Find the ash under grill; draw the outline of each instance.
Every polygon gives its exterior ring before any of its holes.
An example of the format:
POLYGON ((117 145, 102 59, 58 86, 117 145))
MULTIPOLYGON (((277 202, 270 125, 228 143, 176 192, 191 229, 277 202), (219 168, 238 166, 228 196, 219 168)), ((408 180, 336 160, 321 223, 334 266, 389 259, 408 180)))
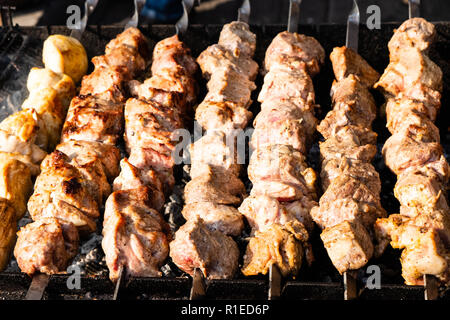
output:
MULTIPOLYGON (((40 65, 42 43, 52 33, 70 34, 65 27, 25 27, 14 30, 17 36, 2 37, 12 30, 0 29, 0 39, 12 44, 7 48, 8 53, 4 55, 0 52, 0 65, 4 64, 7 71, 0 86, 0 120, 20 108, 21 103, 27 95, 26 78, 30 67, 40 65)), ((67 285, 70 275, 52 275, 43 299, 111 299, 115 288, 108 278, 108 272, 101 247, 101 235, 97 233, 84 240, 73 264, 79 267, 82 273, 81 289, 69 289, 67 285)), ((312 267, 303 266, 297 279, 282 280, 281 299, 343 299, 345 290, 342 278, 331 263, 316 230, 311 242, 316 260, 312 267)), ((123 281, 119 299, 188 299, 193 280, 177 268, 170 260, 162 268, 164 276, 160 278, 134 278, 123 281)), ((389 247, 381 258, 370 261, 368 265, 375 264, 381 268, 381 289, 362 289, 360 293, 360 299, 395 299, 424 300, 424 287, 403 286, 399 258, 400 252, 389 247)), ((435 23, 438 36, 431 50, 430 58, 442 68, 444 76, 444 87, 441 112, 436 124, 440 128, 441 140, 448 160, 450 153, 450 127, 447 120, 450 115, 449 105, 450 89, 450 23, 435 23)), ((239 275, 234 280, 207 280, 206 298, 211 299, 267 299, 270 286, 268 276, 246 277, 239 275)), ((389 62, 387 44, 397 24, 384 24, 380 30, 369 30, 361 25, 359 53, 381 74, 389 62)), ((390 135, 385 126, 385 118, 378 117, 373 126, 373 130, 378 133, 378 151, 374 164, 381 177, 382 187, 382 204, 388 213, 398 213, 399 205, 393 194, 396 178, 385 165, 381 156, 381 148, 390 135)), ((23 299, 31 282, 29 276, 21 274, 14 259, 6 271, 0 274, 0 299, 23 299)), ((164 209, 164 216, 174 230, 185 222, 181 214, 183 188, 188 179, 187 167, 179 166, 175 171, 177 184, 164 209)), ((298 32, 313 36, 320 42, 329 55, 334 46, 342 46, 345 42, 345 25, 323 25, 319 26, 300 26, 298 32)), ((106 43, 123 29, 118 27, 104 26, 88 26, 81 41, 90 57, 102 54, 106 43)), ((191 48, 193 56, 197 56, 208 46, 216 42, 222 26, 211 26, 195 25, 190 27, 182 40, 191 48)), ((321 107, 317 117, 322 120, 331 107, 329 93, 334 77, 329 59, 315 80, 316 101, 321 107)), ((285 30, 285 26, 250 26, 257 36, 256 60, 261 67, 267 46, 278 33, 285 30)), ((148 38, 152 46, 158 41, 174 34, 174 26, 145 26, 140 29, 148 38)), ((309 163, 316 171, 320 171, 317 136, 308 156, 309 163)), ((245 234, 237 240, 241 253, 241 263, 246 244, 245 236, 249 234, 248 227, 245 234)), ((362 288, 369 275, 363 269, 355 276, 362 288)), ((450 292, 441 287, 441 299, 450 300, 450 292)), ((375 92, 377 107, 381 106, 385 99, 375 92)), ((259 110, 259 103, 254 102, 250 109, 255 115, 259 110)), ((258 76, 256 83, 259 89, 262 85, 262 76, 258 76)), ((205 81, 200 79, 200 88, 205 89, 205 81)), ((253 93, 252 100, 256 101, 258 90, 253 93)), ((250 186, 248 179, 244 176, 246 185, 250 186)), ((21 225, 28 221, 23 219, 21 225)))

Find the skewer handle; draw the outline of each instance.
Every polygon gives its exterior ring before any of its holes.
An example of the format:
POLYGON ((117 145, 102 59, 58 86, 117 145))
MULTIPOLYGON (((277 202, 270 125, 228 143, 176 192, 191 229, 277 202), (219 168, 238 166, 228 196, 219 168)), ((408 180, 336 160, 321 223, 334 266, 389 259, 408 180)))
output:
POLYGON ((424 275, 424 296, 425 300, 437 300, 439 297, 439 285, 437 280, 434 276, 428 275, 424 275))
POLYGON ((281 295, 281 281, 282 277, 280 272, 277 266, 273 264, 270 266, 269 273, 269 283, 268 300, 276 300, 280 299, 281 295))
POLYGON ((241 6, 238 11, 238 21, 247 23, 248 24, 249 22, 251 10, 250 1, 248 0, 244 0, 241 6))
POLYGON ((356 52, 358 52, 359 30, 360 18, 360 14, 358 5, 356 0, 353 0, 353 4, 352 9, 349 15, 347 20, 346 43, 346 47, 351 49, 356 52))
POLYGON ((420 17, 420 7, 421 1, 419 0, 408 0, 409 14, 409 18, 420 17))
POLYGON ((98 3, 98 0, 86 0, 85 3, 85 9, 83 17, 81 20, 81 24, 79 29, 73 29, 70 34, 70 36, 79 40, 81 40, 81 37, 85 30, 87 25, 88 19, 91 14, 95 9, 98 3))
POLYGON ((130 20, 129 20, 125 26, 125 29, 132 27, 137 28, 139 24, 139 16, 141 11, 145 4, 146 0, 134 0, 134 13, 130 20))
POLYGON ((192 285, 190 295, 190 300, 199 300, 205 298, 206 294, 206 285, 204 277, 202 272, 199 268, 195 268, 194 273, 192 279, 192 285))
POLYGON ((358 290, 356 273, 353 269, 343 273, 344 289, 344 300, 352 300, 357 299, 358 295, 358 290))
POLYGON ((115 288, 112 300, 118 300, 119 296, 120 290, 121 289, 125 271, 125 268, 122 264, 119 269, 119 276, 115 285, 115 288))
POLYGON ((46 288, 49 282, 50 276, 46 274, 35 274, 33 276, 31 284, 28 290, 26 295, 25 300, 41 300, 45 291, 46 288))
POLYGON ((183 14, 181 18, 177 21, 175 26, 177 35, 181 35, 185 34, 188 28, 189 24, 189 14, 192 9, 194 5, 195 0, 183 0, 182 2, 183 10, 183 14))
POLYGON ((302 0, 290 0, 289 13, 287 31, 292 33, 293 32, 297 32, 300 16, 300 7, 302 0))

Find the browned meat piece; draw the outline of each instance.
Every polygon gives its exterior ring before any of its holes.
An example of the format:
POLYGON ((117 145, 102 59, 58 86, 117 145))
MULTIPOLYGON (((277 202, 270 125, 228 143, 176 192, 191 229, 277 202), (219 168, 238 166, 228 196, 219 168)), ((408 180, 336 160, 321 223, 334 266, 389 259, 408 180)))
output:
POLYGON ((99 99, 93 96, 78 96, 72 100, 63 129, 62 136, 62 143, 69 140, 88 141, 95 141, 107 144, 115 145, 123 128, 123 105, 113 103, 99 99))
POLYGON ((175 238, 170 244, 170 256, 175 264, 182 270, 193 276, 194 268, 199 268, 207 278, 214 279, 225 279, 232 278, 237 271, 238 267, 239 250, 236 244, 231 237, 227 236, 220 231, 210 230, 201 218, 197 217, 197 219, 189 220, 175 233, 175 238))
POLYGON ((388 47, 391 54, 396 56, 399 55, 396 50, 408 47, 412 47, 416 48, 421 51, 427 50, 431 42, 433 41, 436 34, 434 25, 428 22, 422 18, 412 18, 405 21, 399 28, 395 30, 394 34, 388 44, 388 47))
POLYGON ((251 144, 252 148, 256 149, 265 145, 278 144, 291 145, 294 149, 299 150, 302 154, 306 153, 306 144, 310 139, 315 131, 317 120, 310 111, 300 111, 294 104, 284 101, 275 106, 271 107, 265 106, 262 109, 254 119, 254 130, 251 140, 251 144))
POLYGON ((395 134, 389 137, 383 147, 383 154, 386 165, 397 175, 409 168, 417 168, 439 160, 443 155, 443 150, 441 145, 437 142, 420 142, 408 135, 399 134, 395 134))
POLYGON ((197 72, 198 67, 191 55, 190 50, 184 43, 179 40, 178 35, 174 35, 174 36, 166 38, 158 42, 155 46, 153 52, 153 58, 151 70, 153 75, 160 74, 160 71, 166 69, 177 69, 178 66, 181 66, 186 71, 187 75, 193 75, 197 72))
POLYGON ((296 222, 290 222, 284 225, 274 224, 270 226, 263 232, 256 232, 254 237, 251 238, 247 247, 244 257, 244 264, 241 270, 243 274, 247 276, 261 274, 267 274, 272 264, 276 265, 284 277, 291 275, 296 277, 302 263, 303 253, 304 252, 302 243, 308 241, 308 234, 301 223, 296 222))
POLYGON ((3 141, 0 145, 0 151, 6 153, 12 153, 21 155, 25 158, 30 160, 32 164, 39 164, 46 155, 46 152, 44 151, 36 145, 30 142, 25 142, 20 140, 20 138, 1 129, 0 130, 0 141, 3 141))
POLYGON ((54 218, 45 218, 27 225, 18 232, 18 237, 14 252, 18 264, 21 271, 31 275, 38 272, 42 273, 51 274, 59 273, 65 271, 70 260, 75 257, 78 249, 78 234, 75 226, 70 223, 62 223, 54 218))
POLYGON ((312 37, 285 31, 280 33, 273 39, 266 52, 265 61, 264 60, 266 70, 271 70, 272 66, 278 64, 282 63, 284 56, 294 57, 298 60, 307 64, 307 70, 311 77, 317 74, 325 60, 325 52, 324 50, 317 40, 312 37))
POLYGON ((6 199, 0 197, 0 271, 4 270, 9 262, 16 241, 17 219, 16 214, 13 208, 6 199))
MULTIPOLYGON (((448 282, 450 275, 450 258, 446 247, 439 236, 439 232, 435 228, 423 226, 423 221, 417 224, 413 219, 409 219, 399 215, 392 215, 387 218, 378 220, 375 229, 380 243, 390 242, 393 248, 403 249, 401 260, 402 264, 402 274, 407 285, 423 285, 423 275, 426 274, 434 275, 444 282, 448 282)), ((428 221, 434 220, 433 217, 428 217, 428 221)))
POLYGON ((186 220, 194 220, 197 216, 201 218, 209 230, 216 230, 230 236, 236 236, 240 235, 244 227, 244 224, 242 216, 236 208, 230 206, 209 202, 188 203, 183 209, 182 214, 186 220))
POLYGON ((344 46, 342 47, 335 47, 330 55, 330 59, 332 63, 333 69, 334 74, 338 82, 345 81, 349 77, 356 76, 360 79, 360 84, 368 88, 373 86, 380 76, 380 74, 375 70, 358 54, 350 48, 344 46))
POLYGON ((213 73, 226 73, 226 70, 231 69, 239 73, 253 81, 256 77, 259 68, 256 62, 246 56, 239 55, 237 56, 232 53, 219 44, 215 44, 210 46, 200 54, 200 55, 197 59, 198 64, 199 64, 205 78, 209 79, 213 73))
POLYGON ((185 113, 184 100, 184 96, 179 92, 166 91, 163 89, 159 89, 151 86, 151 82, 148 79, 141 83, 137 80, 132 80, 127 83, 128 89, 133 97, 143 100, 149 100, 154 101, 162 105, 167 107, 179 109, 180 113, 185 113))
POLYGON ((291 221, 297 221, 296 217, 292 212, 287 210, 285 206, 275 198, 265 195, 259 195, 253 196, 245 198, 238 210, 243 215, 244 215, 252 229, 252 236, 257 231, 265 232, 271 225, 275 224, 284 225, 291 221))
POLYGON ((372 257, 374 250, 370 235, 364 227, 359 222, 348 220, 341 223, 325 229, 320 235, 329 256, 333 264, 341 274, 347 270, 358 269, 366 265, 370 258, 372 257))
POLYGON ((163 186, 161 182, 158 177, 158 174, 154 170, 150 169, 140 169, 134 166, 129 162, 127 158, 121 159, 120 166, 121 170, 120 174, 114 181, 114 191, 121 190, 134 189, 139 188, 143 186, 150 186, 155 189, 161 192, 163 191, 163 186))
POLYGON ((189 150, 191 161, 191 166, 190 173, 191 179, 201 176, 211 168, 215 171, 219 171, 227 174, 229 173, 239 177, 241 166, 238 161, 238 151, 235 147, 234 140, 232 135, 228 135, 220 131, 211 131, 189 146, 189 150))
POLYGON ((432 121, 435 121, 438 110, 435 106, 427 105, 423 103, 405 98, 401 98, 399 99, 389 99, 387 102, 386 107, 387 127, 391 133, 394 133, 397 127, 398 127, 403 123, 403 119, 410 116, 411 114, 420 116, 422 118, 426 118, 432 121))
POLYGON ((142 170, 147 170, 151 169, 155 171, 159 179, 163 185, 164 193, 169 193, 172 189, 175 183, 175 180, 173 176, 173 169, 174 163, 173 158, 169 155, 165 155, 154 150, 149 148, 136 148, 131 150, 130 155, 128 159, 131 164, 136 167, 142 170))
POLYGON ((276 198, 281 201, 290 201, 299 199, 306 197, 314 199, 316 192, 315 188, 316 176, 315 171, 307 166, 305 157, 301 153, 290 146, 274 144, 259 148, 251 155, 248 171, 249 178, 253 182, 252 195, 265 194, 276 198))
POLYGON ((56 151, 45 158, 41 166, 42 172, 36 179, 34 191, 28 202, 28 209, 33 219, 38 220, 45 217, 55 217, 64 221, 70 221, 82 231, 89 230, 95 230, 95 223, 93 220, 99 216, 98 205, 95 199, 95 193, 89 188, 89 184, 77 168, 69 164, 68 158, 62 152, 56 151))
POLYGON ((434 124, 431 120, 415 112, 404 112, 406 113, 397 114, 401 119, 401 121, 397 120, 396 126, 392 128, 393 134, 398 135, 407 135, 418 141, 425 142, 440 142, 439 130, 434 124))
POLYGON ((221 102, 203 101, 196 109, 195 118, 196 120, 204 130, 216 130, 225 132, 237 129, 245 129, 248 123, 253 118, 253 114, 245 108, 230 102, 221 102))
POLYGON ((332 182, 339 177, 344 175, 352 177, 356 177, 366 185, 371 190, 376 194, 381 193, 381 183, 379 175, 373 166, 373 165, 364 161, 347 158, 340 159, 332 159, 328 161, 322 166, 321 177, 322 189, 325 191, 332 182))
POLYGON ((147 40, 143 34, 136 28, 129 28, 117 36, 107 44, 105 51, 105 55, 95 57, 91 60, 96 69, 114 69, 119 71, 123 77, 130 79, 146 69, 147 62, 150 58, 150 54, 147 40))
POLYGON ((62 105, 62 103, 58 95, 58 91, 50 87, 37 90, 31 91, 27 99, 23 102, 22 107, 23 110, 28 110, 32 109, 36 111, 37 115, 44 121, 47 134, 47 150, 52 150, 59 140, 61 128, 66 115, 67 107, 62 105))
POLYGON ((238 72, 231 69, 227 69, 222 73, 216 73, 212 74, 210 79, 207 84, 208 92, 204 99, 205 101, 220 102, 225 102, 225 101, 234 103, 242 107, 248 107, 251 103, 251 93, 256 87, 254 83, 238 72))
POLYGON ((376 107, 374 99, 366 87, 361 84, 360 80, 353 75, 351 75, 346 78, 338 82, 334 82, 331 90, 333 103, 333 110, 328 113, 317 128, 318 131, 327 139, 333 136, 343 127, 352 125, 370 129, 373 121, 376 116, 376 107))
POLYGON ((109 183, 102 164, 101 160, 97 157, 90 159, 90 161, 86 161, 83 159, 74 158, 68 163, 76 168, 77 168, 86 184, 86 186, 97 203, 100 207, 102 205, 111 192, 111 187, 109 183))
POLYGON ((418 170, 416 171, 408 171, 401 173, 398 177, 394 190, 395 197, 398 199, 402 207, 410 207, 412 208, 417 207, 423 209, 427 208, 430 209, 443 209, 445 212, 449 210, 445 196, 442 192, 444 187, 437 174, 432 172, 422 172, 418 170))
POLYGON ((333 180, 319 201, 320 206, 312 209, 311 214, 314 220, 322 229, 334 226, 344 221, 359 221, 367 228, 371 228, 376 219, 387 215, 380 203, 380 195, 372 190, 357 177, 345 176, 340 176, 333 180))
POLYGON ((249 27, 246 23, 237 21, 232 22, 227 24, 222 28, 219 39, 218 44, 222 46, 236 56, 253 56, 256 48, 256 35, 250 31, 249 27))
POLYGON ((44 121, 37 113, 34 109, 25 109, 11 114, 0 123, 0 130, 3 130, 8 133, 15 136, 24 142, 31 142, 46 151, 48 146, 49 133, 44 121))
POLYGON ((124 81, 131 79, 127 78, 124 78, 123 73, 124 75, 123 69, 119 67, 108 67, 100 66, 94 70, 91 74, 84 76, 81 83, 80 95, 85 96, 90 95, 94 95, 98 98, 117 103, 126 101, 123 90, 124 81))
POLYGON ((12 157, 0 156, 0 182, 0 199, 6 199, 11 207, 14 209, 17 219, 22 218, 26 211, 28 197, 31 195, 33 186, 29 167, 22 162, 12 157))
POLYGON ((126 28, 123 32, 119 34, 107 44, 105 50, 106 54, 110 54, 117 48, 123 46, 128 48, 133 49, 143 58, 147 61, 150 59, 151 55, 147 38, 143 35, 139 29, 135 28, 126 28))
POLYGON ((69 140, 58 145, 56 149, 68 156, 70 160, 75 159, 79 165, 87 164, 96 158, 100 160, 104 171, 109 180, 112 181, 119 173, 120 150, 114 146, 94 141, 83 141, 69 140))
POLYGON ((182 127, 182 120, 180 114, 176 109, 170 108, 152 101, 145 101, 132 98, 127 100, 125 107, 125 132, 124 137, 128 152, 133 148, 142 147, 150 148, 163 153, 170 154, 176 146, 174 139, 174 131, 182 127))
POLYGON ((92 58, 92 62, 95 68, 120 68, 120 72, 128 79, 136 76, 140 71, 144 70, 146 65, 146 61, 139 55, 133 55, 134 50, 121 45, 120 47, 115 48, 108 54, 103 55, 92 58))
POLYGON ((124 266, 126 275, 146 277, 153 277, 162 275, 159 269, 162 265, 168 255, 168 243, 170 240, 169 228, 160 214, 154 209, 156 204, 159 206, 161 199, 156 199, 155 195, 149 196, 149 188, 143 187, 138 189, 124 190, 114 192, 108 199, 105 206, 105 217, 103 227, 103 234, 102 247, 105 253, 107 265, 110 271, 110 278, 114 281, 118 279, 120 266, 124 266))
POLYGON ((440 105, 441 92, 442 88, 442 72, 440 68, 417 48, 406 47, 402 49, 398 59, 392 60, 381 77, 379 81, 375 84, 375 88, 381 88, 389 96, 400 96, 409 98, 413 100, 417 100, 426 104, 436 107, 440 105))
POLYGON ((360 160, 366 162, 371 162, 376 153, 376 146, 373 144, 376 140, 376 134, 368 129, 357 127, 346 126, 339 130, 337 134, 324 141, 319 143, 320 149, 320 153, 323 164, 332 159, 338 159, 346 158, 354 160, 360 160))
POLYGON ((283 99, 289 100, 297 105, 302 109, 306 109, 310 106, 314 105, 315 98, 314 87, 311 78, 305 70, 301 68, 294 71, 288 71, 274 65, 264 78, 264 83, 258 97, 258 101, 263 103, 269 100, 279 101, 283 99))
POLYGON ((220 172, 217 172, 210 167, 204 173, 204 174, 193 179, 186 184, 184 193, 185 203, 187 204, 199 202, 211 202, 219 204, 227 204, 231 205, 240 203, 245 196, 245 187, 242 181, 238 179, 235 175, 231 174, 226 175, 220 172))

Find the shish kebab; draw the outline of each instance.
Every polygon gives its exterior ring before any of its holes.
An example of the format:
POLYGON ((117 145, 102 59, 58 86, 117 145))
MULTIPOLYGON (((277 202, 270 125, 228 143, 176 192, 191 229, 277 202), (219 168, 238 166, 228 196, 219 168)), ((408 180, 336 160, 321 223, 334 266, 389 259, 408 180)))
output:
POLYGON ((59 140, 62 125, 64 120, 71 100, 76 94, 75 86, 87 71, 88 63, 86 52, 80 41, 90 14, 95 8, 97 1, 86 1, 85 12, 80 29, 72 32, 70 36, 58 35, 51 35, 44 41, 42 57, 45 68, 32 68, 28 76, 27 85, 29 96, 22 104, 22 110, 14 113, 3 120, 0 124, 0 138, 2 142, 0 149, 0 165, 1 169, 0 192, 0 270, 4 269, 9 261, 16 239, 17 221, 25 214, 27 201, 32 192, 32 179, 40 173, 39 164, 48 152, 53 151, 59 140))
POLYGON ((77 253, 79 237, 96 231, 96 221, 99 216, 102 205, 111 191, 110 181, 119 174, 120 151, 114 146, 122 133, 123 125, 123 111, 126 95, 125 84, 146 69, 150 55, 147 40, 137 28, 128 28, 107 44, 105 54, 92 59, 95 69, 90 75, 83 77, 79 96, 72 99, 62 131, 61 142, 52 153, 46 156, 41 165, 41 174, 37 177, 34 192, 28 203, 28 209, 34 221, 22 228, 18 233, 18 238, 14 253, 21 270, 30 275, 37 273, 53 274, 65 271, 68 264, 77 253))
MULTIPOLYGON (((242 200, 245 194, 244 184, 239 178, 241 167, 237 158, 236 145, 236 134, 245 128, 252 115, 248 108, 251 103, 251 92, 256 88, 253 81, 257 74, 258 66, 252 58, 256 45, 256 36, 250 31, 247 22, 235 21, 223 26, 218 43, 209 47, 201 53, 197 61, 207 82, 208 92, 202 103, 196 108, 195 119, 206 132, 204 136, 190 146, 191 165, 190 172, 191 179, 186 185, 184 192, 185 205, 182 212, 187 221, 175 234, 175 238, 170 244, 170 257, 179 268, 192 276, 197 268, 208 278, 232 278, 238 270, 239 251, 236 243, 231 236, 239 235, 244 227, 243 220, 236 207, 242 200)), ((245 20, 249 16, 240 10, 240 18, 245 20)), ((243 3, 249 7, 248 2, 243 3)))
POLYGON ((318 206, 312 209, 311 216, 322 230, 321 237, 332 263, 341 274, 347 271, 359 269, 365 265, 373 255, 379 256, 382 252, 375 252, 374 224, 377 218, 385 217, 386 213, 380 202, 381 181, 378 173, 371 163, 377 151, 376 144, 377 134, 370 129, 377 113, 375 101, 369 90, 379 78, 379 74, 357 53, 358 45, 359 11, 355 1, 348 25, 346 46, 334 48, 330 56, 335 77, 331 90, 333 108, 316 128, 326 140, 320 144, 322 194, 318 206), (357 21, 351 21, 353 15, 357 15, 357 21))
MULTIPOLYGON (((317 121, 313 110, 317 108, 312 77, 318 74, 325 58, 324 50, 317 40, 312 37, 296 33, 298 26, 290 16, 288 30, 277 35, 267 49, 264 64, 266 73, 263 86, 257 99, 261 104, 261 110, 254 120, 253 124, 255 129, 250 142, 253 150, 248 168, 248 175, 253 185, 250 196, 243 201, 238 210, 247 220, 252 229, 251 236, 244 257, 242 273, 248 275, 266 274, 271 271, 271 266, 276 266, 283 277, 297 276, 305 254, 309 264, 314 259, 308 241, 309 233, 315 228, 309 212, 317 204, 316 183, 316 173, 306 164, 306 154, 316 130, 317 121)), ((296 7, 293 0, 290 5, 296 7)))
POLYGON ((160 268, 169 254, 169 243, 172 238, 171 230, 160 212, 165 202, 165 196, 170 194, 175 181, 173 174, 176 130, 184 127, 184 121, 195 103, 197 86, 194 77, 198 67, 195 61, 190 55, 190 51, 179 39, 177 34, 157 43, 154 49, 151 70, 152 76, 141 83, 134 81, 130 83, 130 91, 135 97, 127 100, 125 107, 125 130, 124 137, 129 157, 121 160, 121 173, 114 181, 113 187, 114 191, 106 201, 103 228, 102 246, 105 254, 111 280, 115 281, 121 279, 122 273, 126 276, 153 277, 162 275, 160 268))
POLYGON ((407 285, 423 285, 427 274, 434 276, 443 284, 450 285, 450 210, 446 199, 449 175, 449 166, 443 153, 438 129, 434 123, 441 104, 442 78, 442 71, 427 55, 436 34, 434 25, 421 18, 410 18, 397 29, 388 44, 390 55, 390 62, 384 73, 375 85, 385 94, 387 126, 392 135, 386 142, 382 151, 386 165, 398 176, 394 190, 394 194, 400 203, 400 214, 392 214, 387 218, 377 220, 375 228, 381 250, 390 243, 393 248, 404 249, 401 255, 402 275, 407 285))

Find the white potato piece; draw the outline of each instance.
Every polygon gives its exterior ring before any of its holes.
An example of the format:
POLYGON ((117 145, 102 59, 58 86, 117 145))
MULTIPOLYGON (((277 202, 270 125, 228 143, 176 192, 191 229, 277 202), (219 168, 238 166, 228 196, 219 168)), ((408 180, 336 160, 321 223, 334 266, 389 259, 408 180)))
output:
POLYGON ((71 77, 74 82, 78 83, 86 72, 88 67, 88 61, 86 52, 82 44, 77 39, 62 35, 50 35, 45 41, 43 47, 43 62, 45 67, 57 73, 63 73, 71 77))

